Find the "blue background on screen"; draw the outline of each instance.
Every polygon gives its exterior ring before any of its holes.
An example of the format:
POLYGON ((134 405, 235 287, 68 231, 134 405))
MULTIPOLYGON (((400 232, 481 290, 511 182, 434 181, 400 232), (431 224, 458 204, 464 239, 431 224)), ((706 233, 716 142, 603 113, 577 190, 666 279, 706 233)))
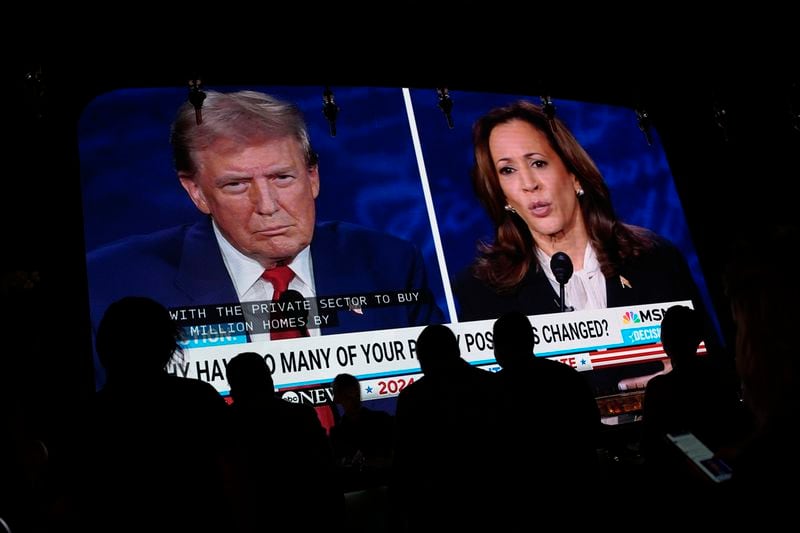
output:
MULTIPOLYGON (((618 217, 625 222, 648 228, 672 241, 684 254, 708 309, 713 309, 689 232, 685 217, 664 152, 656 132, 652 132, 653 146, 648 146, 638 126, 634 110, 622 107, 554 99, 557 115, 567 126, 597 164, 611 191, 611 198, 618 217)), ((443 113, 439 108, 435 90, 411 90, 418 130, 449 274, 451 279, 475 258, 477 239, 493 241, 493 229, 489 217, 473 193, 470 172, 474 160, 471 133, 472 124, 492 108, 525 99, 540 105, 539 97, 452 91, 454 129, 450 129, 443 113)))
MULTIPOLYGON (((401 89, 359 88, 333 88, 336 102, 340 106, 336 137, 330 137, 329 125, 322 112, 323 87, 208 87, 225 92, 241 89, 258 90, 295 103, 304 113, 314 149, 319 153, 321 189, 317 202, 318 220, 343 220, 386 232, 412 241, 420 248, 425 259, 429 284, 440 308, 447 314, 444 292, 401 89)), ((168 130, 177 110, 187 97, 187 90, 180 88, 119 90, 99 96, 86 107, 79 124, 80 157, 87 251, 130 235, 146 233, 196 220, 202 216, 180 186, 172 164, 168 130)))
MULTIPOLYGON (((401 89, 333 87, 339 110, 336 138, 330 136, 328 123, 322 113, 322 87, 209 87, 225 91, 243 89, 260 90, 297 104, 305 114, 313 145, 320 156, 321 191, 317 203, 319 220, 344 220, 390 233, 414 242, 423 252, 431 287, 441 310, 448 313, 401 89)), ((188 95, 185 88, 123 89, 99 96, 86 107, 79 124, 79 137, 87 251, 130 235, 147 233, 197 219, 201 216, 180 185, 173 169, 168 138, 173 114, 188 95)), ((654 146, 647 145, 630 108, 555 99, 557 113, 596 162, 610 188, 617 215, 626 222, 647 227, 671 240, 683 251, 708 308, 712 307, 663 148, 656 132, 652 132, 654 146)), ((539 104, 539 97, 452 91, 454 128, 449 130, 433 89, 412 89, 411 95, 449 276, 453 277, 474 259, 477 239, 491 240, 493 234, 490 220, 472 191, 469 173, 473 162, 471 123, 491 108, 523 97, 539 104)))

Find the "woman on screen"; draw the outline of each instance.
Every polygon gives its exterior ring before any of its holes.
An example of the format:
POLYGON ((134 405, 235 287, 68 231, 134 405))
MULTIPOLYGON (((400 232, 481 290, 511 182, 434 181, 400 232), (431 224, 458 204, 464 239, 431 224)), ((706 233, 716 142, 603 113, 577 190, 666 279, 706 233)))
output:
POLYGON ((469 268, 459 274, 453 286, 461 321, 491 319, 511 311, 520 311, 529 315, 561 312, 560 286, 551 267, 552 256, 560 251, 568 256, 574 272, 564 285, 564 310, 583 310, 687 300, 692 300, 696 309, 702 305, 685 258, 671 242, 649 230, 624 223, 616 218, 608 187, 596 165, 565 125, 557 118, 549 119, 540 107, 525 101, 519 101, 510 105, 493 109, 479 119, 473 127, 475 163, 472 174, 473 185, 477 195, 489 214, 495 228, 494 242, 479 244, 477 257, 469 268))

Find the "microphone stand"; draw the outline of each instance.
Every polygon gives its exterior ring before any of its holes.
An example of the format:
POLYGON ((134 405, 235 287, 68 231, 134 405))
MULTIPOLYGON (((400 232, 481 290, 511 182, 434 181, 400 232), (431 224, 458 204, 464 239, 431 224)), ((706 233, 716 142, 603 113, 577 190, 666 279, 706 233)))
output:
POLYGON ((573 274, 573 266, 570 258, 565 252, 556 252, 551 258, 550 265, 554 276, 559 284, 560 300, 560 311, 564 313, 567 309, 565 301, 565 285, 573 274))

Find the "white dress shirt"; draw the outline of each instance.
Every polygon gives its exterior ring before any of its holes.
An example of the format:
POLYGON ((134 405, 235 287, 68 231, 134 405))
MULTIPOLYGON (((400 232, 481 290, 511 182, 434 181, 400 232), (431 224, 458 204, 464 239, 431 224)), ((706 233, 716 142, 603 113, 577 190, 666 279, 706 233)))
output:
MULTIPOLYGON (((606 282, 595 253, 591 245, 587 243, 584 256, 583 269, 574 272, 565 285, 565 306, 574 310, 597 309, 607 308, 606 282)), ((550 266, 551 257, 537 247, 536 253, 539 263, 555 292, 559 295, 560 287, 554 275, 550 266)))
MULTIPOLYGON (((274 289, 271 283, 261 277, 265 269, 258 261, 243 254, 227 241, 214 222, 213 226, 215 235, 227 270, 235 288, 240 303, 258 301, 267 301, 272 299, 274 289)), ((288 265, 295 275, 290 282, 288 288, 296 290, 306 298, 315 298, 315 292, 312 259, 308 245, 300 251, 288 265)), ((319 328, 308 327, 309 336, 320 336, 319 328)), ((310 314, 313 318, 317 313, 316 306, 312 299, 312 307, 310 314)), ((261 340, 254 338, 260 336, 251 336, 255 340, 261 340)))

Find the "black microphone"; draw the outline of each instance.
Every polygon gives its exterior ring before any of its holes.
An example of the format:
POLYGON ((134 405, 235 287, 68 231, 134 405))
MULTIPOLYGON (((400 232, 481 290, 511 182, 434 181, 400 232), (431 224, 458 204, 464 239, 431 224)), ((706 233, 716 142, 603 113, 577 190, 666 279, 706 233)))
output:
POLYGON ((563 252, 557 252, 551 257, 550 266, 552 271, 559 285, 560 291, 560 307, 561 312, 566 311, 565 296, 564 292, 565 292, 564 286, 571 277, 573 273, 573 265, 569 256, 563 252))

